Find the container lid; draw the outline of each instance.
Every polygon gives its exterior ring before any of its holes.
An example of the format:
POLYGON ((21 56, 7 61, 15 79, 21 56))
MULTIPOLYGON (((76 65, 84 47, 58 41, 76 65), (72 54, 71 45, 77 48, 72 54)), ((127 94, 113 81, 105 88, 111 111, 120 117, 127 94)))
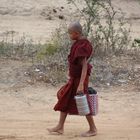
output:
POLYGON ((97 91, 91 87, 88 87, 88 93, 91 94, 97 94, 97 91))

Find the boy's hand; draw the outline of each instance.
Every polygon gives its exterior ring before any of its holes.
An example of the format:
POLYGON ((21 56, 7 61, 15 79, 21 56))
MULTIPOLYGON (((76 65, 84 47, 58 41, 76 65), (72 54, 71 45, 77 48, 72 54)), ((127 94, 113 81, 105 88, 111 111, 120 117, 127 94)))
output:
POLYGON ((77 89, 77 93, 82 92, 84 92, 84 88, 83 84, 79 84, 78 88, 77 89))

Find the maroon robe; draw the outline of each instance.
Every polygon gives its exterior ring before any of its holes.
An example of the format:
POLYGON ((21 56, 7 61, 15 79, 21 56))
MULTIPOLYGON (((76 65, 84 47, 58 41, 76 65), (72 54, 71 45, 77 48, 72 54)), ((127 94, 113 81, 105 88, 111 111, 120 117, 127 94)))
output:
MULTIPOLYGON (((73 114, 77 115, 78 113, 75 100, 74 97, 76 94, 77 89, 80 81, 82 70, 82 65, 78 62, 80 62, 81 57, 86 57, 87 59, 91 56, 92 52, 92 46, 90 42, 86 39, 82 39, 75 41, 72 46, 70 53, 68 57, 69 65, 69 74, 70 78, 66 85, 65 85, 59 90, 57 94, 58 100, 58 101, 54 108, 55 111, 61 111, 66 113, 73 114)), ((88 67, 87 74, 84 84, 84 93, 86 94, 88 93, 87 88, 88 88, 88 84, 89 74, 90 76, 92 66, 88 63, 88 67)))

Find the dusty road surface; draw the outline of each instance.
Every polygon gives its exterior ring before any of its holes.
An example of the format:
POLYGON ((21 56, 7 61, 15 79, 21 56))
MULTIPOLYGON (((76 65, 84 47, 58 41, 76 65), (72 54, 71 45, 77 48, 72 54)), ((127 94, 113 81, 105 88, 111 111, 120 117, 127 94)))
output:
POLYGON ((115 140, 140 140, 140 91, 139 91, 132 87, 125 86, 115 87, 107 89, 98 89, 99 95, 99 114, 95 117, 95 121, 98 129, 98 135, 94 137, 86 138, 81 138, 80 134, 88 129, 87 123, 84 117, 76 116, 68 116, 65 126, 65 131, 64 135, 60 136, 56 135, 50 135, 46 129, 52 127, 57 123, 59 112, 54 112, 53 107, 57 100, 56 97, 56 93, 59 87, 48 87, 43 83, 33 85, 27 84, 26 80, 29 80, 25 77, 23 77, 23 69, 31 64, 21 62, 19 61, 5 60, 1 59, 0 62, 0 140, 71 140, 69 139, 78 140, 115 140))
MULTIPOLYGON (((90 138, 80 138, 80 133, 87 131, 88 127, 87 123, 84 117, 76 116, 68 116, 65 126, 65 132, 63 136, 51 135, 49 134, 46 129, 54 126, 58 122, 59 112, 54 112, 53 107, 57 100, 56 97, 56 93, 59 87, 49 87, 42 83, 33 84, 29 81, 28 77, 24 76, 24 70, 31 64, 19 61, 0 59, 0 140, 72 140, 122 140, 140 140, 140 91, 131 86, 110 87, 107 89, 97 89, 99 93, 99 114, 94 118, 98 129, 98 135, 90 138)), ((72 16, 75 12, 75 8, 72 6, 67 4, 66 0, 58 0, 56 6, 56 0, 7 0, 0 0, 0 40, 13 39, 8 36, 8 32, 14 31, 14 38, 15 40, 23 36, 31 38, 35 43, 40 42, 46 42, 46 40, 50 39, 52 34, 59 25, 60 23, 69 22, 72 16), (65 16, 63 20, 59 17, 65 16)), ((124 11, 128 20, 132 25, 131 34, 133 38, 139 38, 140 34, 140 3, 136 0, 113 0, 113 4, 124 11)))

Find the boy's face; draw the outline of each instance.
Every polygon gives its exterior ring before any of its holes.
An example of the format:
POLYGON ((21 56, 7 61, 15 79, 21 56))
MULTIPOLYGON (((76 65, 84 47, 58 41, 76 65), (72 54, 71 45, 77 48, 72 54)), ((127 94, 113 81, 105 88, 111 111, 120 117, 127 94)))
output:
POLYGON ((76 40, 80 37, 80 33, 78 32, 69 30, 68 32, 71 40, 76 40))

